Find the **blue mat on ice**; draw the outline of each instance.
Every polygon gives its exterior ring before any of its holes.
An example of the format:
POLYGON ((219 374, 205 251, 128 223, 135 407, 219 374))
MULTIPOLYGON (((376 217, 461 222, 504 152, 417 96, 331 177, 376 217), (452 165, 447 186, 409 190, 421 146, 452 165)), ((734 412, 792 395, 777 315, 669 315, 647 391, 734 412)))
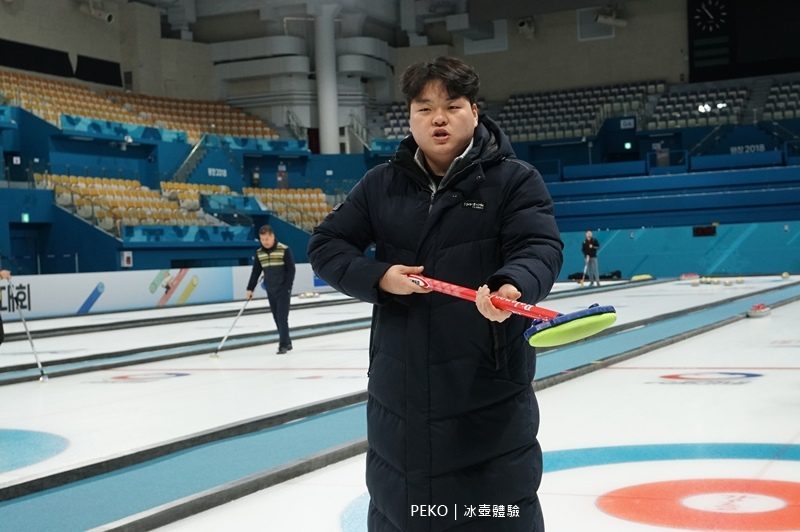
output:
POLYGON ((153 508, 287 463, 363 437, 366 433, 365 405, 360 404, 258 432, 208 444, 75 483, 0 503, 0 530, 20 532, 79 532, 103 525, 153 508))

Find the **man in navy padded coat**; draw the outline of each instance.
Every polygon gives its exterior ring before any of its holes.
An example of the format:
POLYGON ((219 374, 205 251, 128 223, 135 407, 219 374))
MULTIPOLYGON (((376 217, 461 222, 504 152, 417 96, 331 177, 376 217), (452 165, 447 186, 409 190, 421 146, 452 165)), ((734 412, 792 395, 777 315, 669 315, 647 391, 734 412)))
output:
POLYGON ((476 103, 479 81, 475 70, 456 58, 443 57, 411 66, 401 75, 400 86, 410 111, 410 136, 402 141, 393 159, 370 170, 316 230, 309 243, 309 259, 317 275, 339 291, 374 304, 370 349, 367 417, 368 423, 367 484, 370 495, 368 530, 375 532, 418 531, 545 531, 537 494, 542 472, 541 450, 537 441, 539 414, 531 384, 535 370, 535 353, 522 336, 530 320, 495 308, 489 300, 490 293, 535 304, 548 294, 561 267, 563 246, 553 215, 553 203, 538 171, 516 158, 507 137, 489 117, 479 116, 476 103), (479 290, 475 303, 428 291, 407 278, 413 272, 479 290), (364 250, 375 243, 376 259, 364 257, 364 250))

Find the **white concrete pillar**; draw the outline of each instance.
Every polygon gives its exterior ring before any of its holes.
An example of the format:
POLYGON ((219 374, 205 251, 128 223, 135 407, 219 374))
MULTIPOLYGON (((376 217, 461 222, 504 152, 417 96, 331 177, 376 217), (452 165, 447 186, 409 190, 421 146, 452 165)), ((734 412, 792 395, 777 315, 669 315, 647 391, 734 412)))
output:
POLYGON ((320 154, 340 154, 339 139, 337 75, 335 39, 335 18, 340 8, 336 5, 326 4, 320 6, 316 9, 315 30, 315 65, 317 88, 317 95, 319 114, 319 130, 320 154))

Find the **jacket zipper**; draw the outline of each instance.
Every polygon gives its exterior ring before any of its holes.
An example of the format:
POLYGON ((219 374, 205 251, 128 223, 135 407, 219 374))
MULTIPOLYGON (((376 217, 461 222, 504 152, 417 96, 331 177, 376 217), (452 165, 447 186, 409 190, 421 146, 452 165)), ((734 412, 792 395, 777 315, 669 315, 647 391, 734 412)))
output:
MULTIPOLYGON (((369 347, 369 356, 368 367, 366 376, 369 378, 371 374, 371 370, 375 356, 374 339, 377 333, 377 329, 370 334, 369 347)), ((376 308, 375 314, 373 318, 373 323, 379 323, 380 317, 380 310, 376 308)))
POLYGON ((449 178, 443 179, 442 183, 438 187, 432 179, 429 181, 431 190, 429 208, 428 212, 430 213, 433 207, 435 196, 438 191, 443 189, 442 185, 450 182, 462 173, 466 172, 468 170, 472 167, 474 163, 473 163, 453 174, 449 178))
POLYGON ((490 326, 492 333, 493 344, 492 347, 492 352, 494 356, 495 364, 495 370, 499 372, 500 366, 500 344, 497 332, 497 328, 494 324, 490 322, 490 326))

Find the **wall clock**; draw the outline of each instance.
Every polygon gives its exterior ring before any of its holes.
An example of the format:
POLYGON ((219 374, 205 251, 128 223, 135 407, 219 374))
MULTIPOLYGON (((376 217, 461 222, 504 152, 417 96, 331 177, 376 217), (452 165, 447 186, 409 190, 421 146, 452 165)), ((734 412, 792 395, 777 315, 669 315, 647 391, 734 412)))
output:
POLYGON ((702 0, 696 3, 691 15, 691 24, 698 30, 704 33, 711 34, 715 33, 725 28, 730 18, 730 10, 727 4, 724 0, 702 0))

